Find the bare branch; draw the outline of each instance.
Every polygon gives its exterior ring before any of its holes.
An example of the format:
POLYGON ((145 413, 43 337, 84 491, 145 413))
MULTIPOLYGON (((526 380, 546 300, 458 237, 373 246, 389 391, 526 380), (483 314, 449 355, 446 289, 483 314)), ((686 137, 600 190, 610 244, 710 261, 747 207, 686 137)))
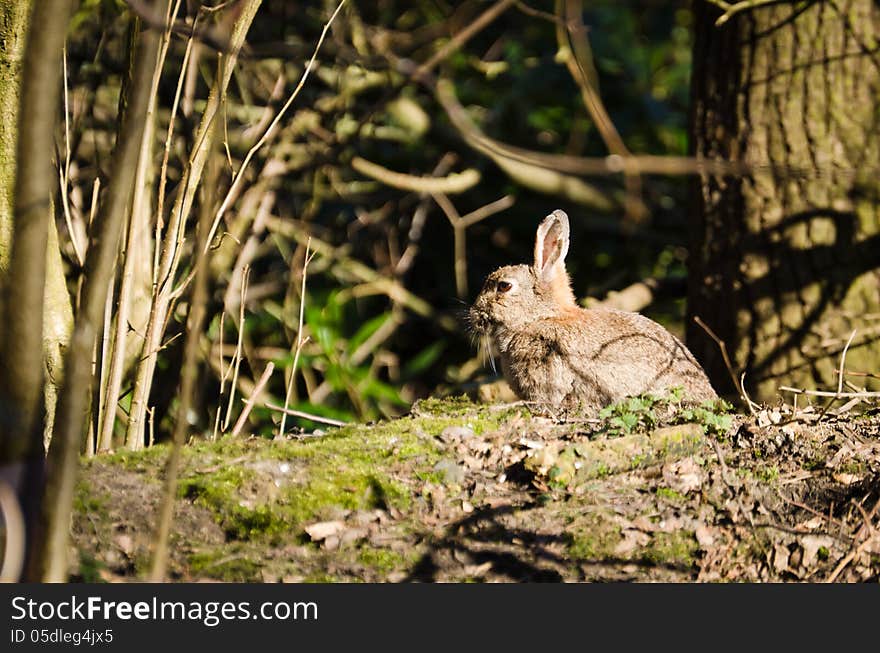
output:
POLYGON ((480 182, 480 173, 476 170, 471 168, 458 173, 453 173, 441 178, 431 176, 427 177, 410 175, 393 171, 366 160, 361 157, 353 157, 351 164, 355 170, 386 185, 403 190, 424 193, 438 193, 457 194, 465 192, 480 182))

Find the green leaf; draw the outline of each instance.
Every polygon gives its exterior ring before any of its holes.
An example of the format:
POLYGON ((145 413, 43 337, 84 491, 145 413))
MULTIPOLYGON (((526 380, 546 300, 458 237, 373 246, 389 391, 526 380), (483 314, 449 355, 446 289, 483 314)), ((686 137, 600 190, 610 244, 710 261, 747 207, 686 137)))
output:
POLYGON ((402 376, 406 379, 419 375, 427 369, 436 361, 447 346, 446 340, 442 339, 433 343, 419 352, 415 356, 405 363, 402 369, 402 376))
POLYGON ((356 350, 377 331, 387 323, 393 317, 390 311, 379 315, 369 320, 362 325, 349 340, 347 348, 348 353, 352 353, 356 350))

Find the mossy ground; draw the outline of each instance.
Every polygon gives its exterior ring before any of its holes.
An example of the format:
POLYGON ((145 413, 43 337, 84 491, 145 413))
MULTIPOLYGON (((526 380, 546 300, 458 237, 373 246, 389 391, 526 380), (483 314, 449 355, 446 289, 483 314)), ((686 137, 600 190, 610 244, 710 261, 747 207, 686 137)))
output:
MULTIPOLYGON (((523 406, 483 407, 460 398, 419 402, 407 418, 278 439, 240 438, 193 442, 184 449, 172 537, 170 579, 181 580, 336 582, 551 580, 793 580, 828 575, 849 551, 845 540, 825 537, 830 525, 813 515, 829 514, 838 527, 859 515, 848 501, 856 497, 869 508, 877 500, 880 448, 865 446, 865 437, 876 437, 878 422, 871 418, 819 424, 762 424, 719 407, 685 413, 671 402, 641 401, 610 411, 599 420, 533 414, 523 406), (672 451, 663 443, 670 430, 688 432, 688 448, 672 451), (861 440, 851 439, 855 427, 861 440)), ((74 577, 83 580, 138 578, 147 570, 168 447, 160 445, 141 452, 103 455, 84 462, 76 500, 74 577)), ((851 559, 847 573, 876 578, 877 555, 851 559)))

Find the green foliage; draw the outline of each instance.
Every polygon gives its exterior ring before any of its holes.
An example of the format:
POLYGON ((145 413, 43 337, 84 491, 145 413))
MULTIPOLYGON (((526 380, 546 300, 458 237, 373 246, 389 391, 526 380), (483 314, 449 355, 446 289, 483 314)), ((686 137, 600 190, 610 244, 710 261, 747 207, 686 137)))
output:
MULTIPOLYGON (((301 363, 321 372, 325 382, 329 384, 339 404, 337 414, 343 419, 374 419, 381 415, 387 416, 395 414, 408 404, 401 396, 398 388, 380 378, 375 369, 375 362, 370 356, 359 353, 368 340, 396 317, 389 311, 383 312, 361 323, 353 332, 349 331, 354 321, 346 316, 346 303, 340 299, 340 293, 335 291, 328 294, 323 302, 306 301, 305 320, 309 332, 319 347, 317 351, 306 353, 301 357, 301 363)), ((316 406, 310 404, 301 406, 303 410, 321 410, 316 406)))
POLYGON ((608 406, 600 411, 599 417, 607 420, 608 432, 612 434, 628 434, 637 429, 652 428, 656 423, 656 417, 652 408, 661 400, 653 395, 639 395, 608 406))
POLYGON ((672 387, 662 396, 647 394, 630 397, 606 407, 600 411, 599 418, 606 420, 605 429, 609 435, 623 435, 638 431, 650 430, 662 422, 672 425, 688 423, 696 423, 702 426, 705 433, 709 434, 724 435, 733 425, 733 417, 730 413, 734 406, 722 399, 705 402, 696 406, 682 403, 684 392, 682 387, 672 387))
POLYGON ((679 418, 683 421, 695 422, 703 425, 707 433, 721 435, 727 433, 733 424, 732 405, 722 399, 712 402, 708 402, 696 407, 683 408, 679 413, 679 418))

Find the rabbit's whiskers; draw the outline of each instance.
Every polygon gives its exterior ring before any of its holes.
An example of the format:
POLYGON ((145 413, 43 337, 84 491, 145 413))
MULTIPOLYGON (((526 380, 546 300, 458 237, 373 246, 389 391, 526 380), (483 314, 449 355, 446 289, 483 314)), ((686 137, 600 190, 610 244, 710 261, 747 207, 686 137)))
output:
POLYGON ((483 354, 483 361, 488 358, 493 374, 497 375, 498 374, 492 350, 492 346, 490 337, 488 334, 484 334, 481 339, 480 344, 480 348, 483 354))

